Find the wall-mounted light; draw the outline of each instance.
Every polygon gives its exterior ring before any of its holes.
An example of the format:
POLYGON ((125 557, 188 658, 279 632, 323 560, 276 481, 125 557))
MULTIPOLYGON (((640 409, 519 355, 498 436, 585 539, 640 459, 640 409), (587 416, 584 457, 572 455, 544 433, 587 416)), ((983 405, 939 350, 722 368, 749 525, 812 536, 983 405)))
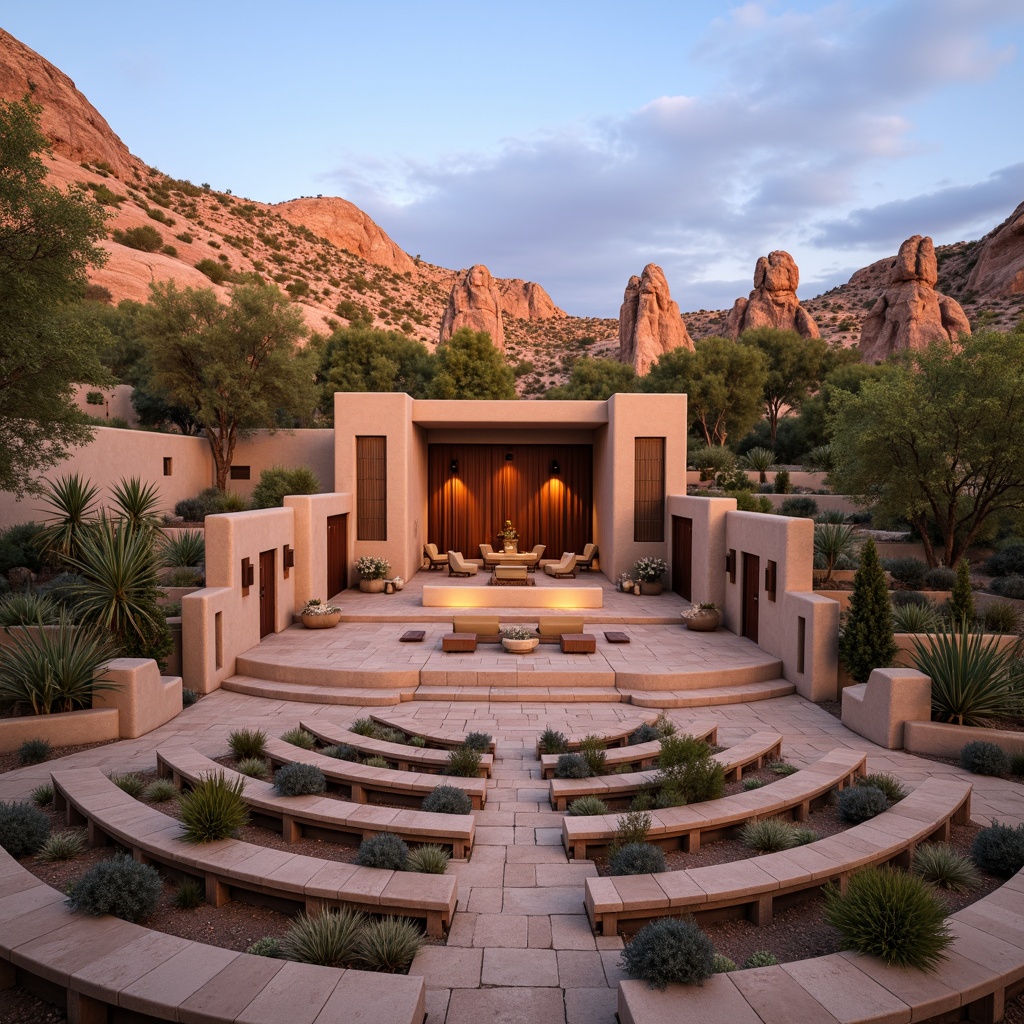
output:
POLYGON ((283 549, 282 564, 285 571, 285 576, 287 579, 287 571, 295 566, 295 550, 289 545, 284 545, 283 549))
POLYGON ((450 472, 453 476, 458 473, 459 463, 457 458, 452 458, 450 464, 450 472))
POLYGON ((512 462, 514 459, 514 454, 510 451, 505 454, 505 462, 512 462))
POLYGON ((243 558, 241 561, 241 587, 244 595, 248 592, 248 589, 254 585, 254 566, 249 558, 243 558))
POLYGON ((729 549, 725 561, 725 569, 730 578, 730 583, 735 583, 736 571, 736 554, 735 549, 729 549))
POLYGON ((556 475, 560 474, 560 467, 559 463, 557 459, 553 459, 550 464, 550 472, 552 475, 556 475))

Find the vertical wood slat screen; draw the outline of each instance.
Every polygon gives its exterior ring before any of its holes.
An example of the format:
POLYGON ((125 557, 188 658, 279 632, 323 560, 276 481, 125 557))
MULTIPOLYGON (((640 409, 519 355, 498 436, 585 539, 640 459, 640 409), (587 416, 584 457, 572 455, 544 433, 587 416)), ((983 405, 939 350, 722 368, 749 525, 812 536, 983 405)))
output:
POLYGON ((665 437, 636 437, 635 442, 634 496, 634 542, 663 542, 665 519, 665 437))
POLYGON ((356 436, 357 541, 387 541, 387 438, 383 436, 356 436))

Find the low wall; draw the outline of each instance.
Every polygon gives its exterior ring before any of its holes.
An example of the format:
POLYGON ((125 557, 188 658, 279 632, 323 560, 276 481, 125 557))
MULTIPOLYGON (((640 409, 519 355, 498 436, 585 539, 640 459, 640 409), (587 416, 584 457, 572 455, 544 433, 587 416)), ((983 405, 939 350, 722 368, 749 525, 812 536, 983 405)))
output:
POLYGON ((0 720, 0 753, 9 753, 17 750, 25 740, 46 739, 53 747, 74 746, 111 741, 119 738, 118 711, 113 708, 103 708, 34 716, 28 716, 0 720))
POLYGON ((904 727, 904 749, 911 753, 951 758, 958 758, 964 745, 972 741, 979 740, 994 744, 1010 756, 1024 754, 1024 732, 1018 732, 927 721, 907 721, 904 727))

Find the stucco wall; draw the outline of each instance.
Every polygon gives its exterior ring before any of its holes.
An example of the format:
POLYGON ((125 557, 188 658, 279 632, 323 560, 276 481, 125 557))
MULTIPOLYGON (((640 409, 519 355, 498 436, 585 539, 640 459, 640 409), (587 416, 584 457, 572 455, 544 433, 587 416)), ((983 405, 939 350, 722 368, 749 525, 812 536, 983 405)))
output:
POLYGON ((295 606, 300 609, 311 599, 318 598, 326 600, 334 595, 327 593, 327 520, 330 516, 349 513, 348 525, 349 531, 347 549, 351 552, 354 533, 353 496, 349 493, 327 493, 318 495, 285 497, 285 507, 294 511, 294 533, 295 567, 288 573, 295 576, 294 584, 295 606))
POLYGON ((131 398, 134 390, 131 385, 119 384, 109 388, 101 388, 91 385, 78 385, 75 392, 74 399, 76 407, 87 415, 104 419, 115 417, 123 418, 132 428, 138 424, 138 416, 131 402, 131 398), (90 405, 87 400, 87 396, 94 391, 101 391, 105 400, 103 405, 90 405))
MULTIPOLYGON (((736 500, 731 498, 705 498, 671 494, 668 499, 669 520, 674 515, 692 519, 691 600, 694 605, 704 602, 712 602, 724 609, 726 588, 725 558, 726 542, 726 514, 736 510, 736 500)), ((669 529, 670 549, 668 561, 672 565, 671 525, 669 529)))
POLYGON ((323 492, 335 491, 334 431, 330 429, 298 429, 293 431, 260 432, 238 440, 232 465, 250 467, 250 480, 229 480, 229 490, 248 497, 259 480, 262 471, 277 465, 293 468, 307 466, 316 474, 323 492))

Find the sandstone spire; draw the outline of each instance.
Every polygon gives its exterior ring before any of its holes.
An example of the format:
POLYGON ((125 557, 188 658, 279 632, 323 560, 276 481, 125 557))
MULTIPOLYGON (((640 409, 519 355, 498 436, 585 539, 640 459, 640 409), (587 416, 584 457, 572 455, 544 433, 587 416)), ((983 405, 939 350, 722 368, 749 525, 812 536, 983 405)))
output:
POLYGON ((694 347, 676 302, 671 299, 668 283, 661 268, 654 264, 647 264, 640 277, 632 276, 627 284, 619 318, 620 361, 633 364, 638 376, 644 376, 659 356, 678 347, 684 347, 692 351, 694 347))
POLYGON ((763 327, 769 327, 795 331, 805 337, 819 337, 819 331, 814 321, 802 307, 796 295, 799 279, 799 270, 789 252, 777 250, 757 259, 754 276, 754 288, 747 298, 738 298, 729 314, 727 325, 727 334, 735 339, 745 330, 763 327))
POLYGON ((484 331, 489 333, 494 345, 503 353, 505 348, 502 314, 502 298, 495 280, 485 265, 475 265, 459 274, 452 288, 440 327, 439 342, 446 342, 458 328, 468 327, 477 332, 484 331))

